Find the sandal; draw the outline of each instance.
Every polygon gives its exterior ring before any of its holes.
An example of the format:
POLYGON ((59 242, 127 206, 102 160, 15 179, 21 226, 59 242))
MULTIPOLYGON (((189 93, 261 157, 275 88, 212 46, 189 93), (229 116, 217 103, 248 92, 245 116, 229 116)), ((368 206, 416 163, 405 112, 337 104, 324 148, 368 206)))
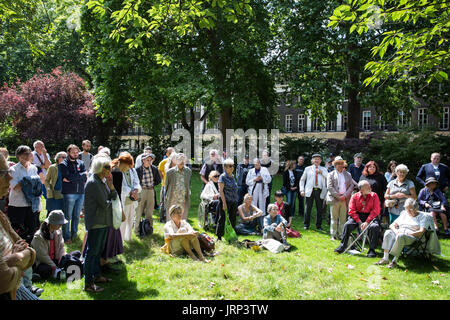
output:
POLYGON ((387 267, 391 269, 396 268, 398 266, 396 262, 391 262, 387 267))
POLYGON ((84 288, 85 291, 90 292, 96 293, 101 292, 105 289, 104 288, 97 286, 94 284, 93 284, 89 286, 84 288))
POLYGON ((384 265, 389 264, 389 261, 384 259, 380 259, 379 261, 374 264, 377 265, 384 265))
POLYGON ((100 277, 94 280, 95 283, 108 283, 112 281, 112 279, 108 278, 106 278, 102 276, 103 277, 100 277))

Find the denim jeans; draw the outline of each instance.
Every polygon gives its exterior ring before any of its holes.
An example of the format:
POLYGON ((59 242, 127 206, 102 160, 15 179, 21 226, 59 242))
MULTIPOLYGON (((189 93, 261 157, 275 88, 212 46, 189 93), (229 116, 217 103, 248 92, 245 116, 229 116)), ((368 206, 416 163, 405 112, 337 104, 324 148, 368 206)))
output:
POLYGON ((75 237, 76 237, 78 229, 80 213, 83 205, 84 199, 84 194, 64 194, 64 210, 65 218, 70 222, 63 225, 62 228, 63 233, 63 237, 65 241, 70 240, 75 237))
POLYGON ((288 190, 286 195, 287 201, 290 207, 290 216, 292 216, 293 218, 295 211, 295 206, 297 195, 297 191, 288 190))
POLYGON ((48 218, 49 213, 54 210, 64 210, 64 199, 60 199, 48 198, 46 203, 47 215, 48 218))
POLYGON ((90 285, 94 283, 95 278, 100 277, 100 261, 101 255, 105 247, 109 229, 109 227, 105 227, 103 228, 99 228, 88 230, 88 234, 86 244, 86 253, 84 265, 85 279, 85 287, 90 285))

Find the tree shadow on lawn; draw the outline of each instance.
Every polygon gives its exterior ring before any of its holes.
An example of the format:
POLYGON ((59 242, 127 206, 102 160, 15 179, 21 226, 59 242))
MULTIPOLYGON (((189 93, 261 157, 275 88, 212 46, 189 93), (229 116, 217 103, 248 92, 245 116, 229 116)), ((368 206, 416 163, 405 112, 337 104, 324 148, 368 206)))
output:
POLYGON ((137 288, 137 281, 131 281, 128 278, 128 273, 125 264, 121 264, 119 268, 115 267, 116 270, 117 268, 120 272, 116 274, 112 273, 102 275, 112 279, 112 282, 104 284, 99 284, 105 291, 98 293, 86 292, 89 296, 95 300, 135 300, 145 298, 153 298, 159 296, 159 291, 154 288, 150 288, 140 291, 137 288))
POLYGON ((132 263, 137 260, 143 260, 151 257, 154 249, 158 249, 164 245, 164 237, 157 233, 153 233, 153 234, 145 237, 139 240, 133 239, 126 244, 123 255, 128 263, 132 263))

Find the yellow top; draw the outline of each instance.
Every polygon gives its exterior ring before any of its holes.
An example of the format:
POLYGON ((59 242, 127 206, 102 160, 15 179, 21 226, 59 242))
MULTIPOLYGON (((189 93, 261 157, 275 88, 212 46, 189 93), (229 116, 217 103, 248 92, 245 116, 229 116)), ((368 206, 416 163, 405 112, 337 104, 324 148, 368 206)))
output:
POLYGON ((165 180, 165 174, 166 174, 165 170, 165 166, 168 160, 168 158, 167 158, 163 160, 159 163, 158 168, 158 169, 162 174, 162 181, 161 183, 164 188, 165 180))

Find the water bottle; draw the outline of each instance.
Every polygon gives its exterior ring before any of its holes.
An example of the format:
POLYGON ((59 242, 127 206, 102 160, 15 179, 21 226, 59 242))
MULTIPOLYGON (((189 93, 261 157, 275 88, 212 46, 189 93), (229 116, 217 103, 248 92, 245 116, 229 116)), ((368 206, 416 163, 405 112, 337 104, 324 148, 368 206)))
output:
POLYGON ((61 280, 65 280, 66 278, 66 272, 62 270, 61 270, 59 274, 59 279, 61 280))

